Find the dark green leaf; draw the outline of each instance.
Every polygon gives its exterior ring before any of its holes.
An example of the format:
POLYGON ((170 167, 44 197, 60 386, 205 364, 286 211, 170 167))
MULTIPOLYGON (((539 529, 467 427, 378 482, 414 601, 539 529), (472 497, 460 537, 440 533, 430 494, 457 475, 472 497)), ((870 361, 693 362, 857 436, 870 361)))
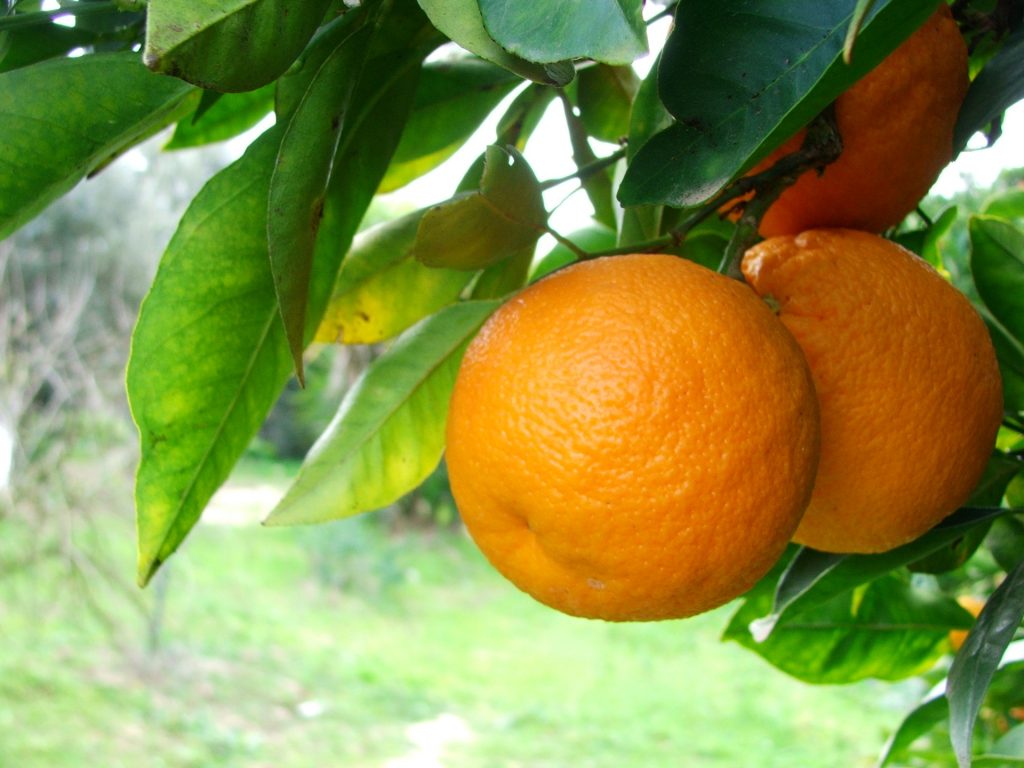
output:
POLYGON ((448 201, 428 210, 421 221, 415 247, 415 257, 428 266, 462 269, 476 269, 492 264, 535 244, 544 231, 547 215, 537 180, 529 166, 516 150, 492 146, 487 149, 485 167, 479 190, 460 194, 448 201))
POLYGON ((223 0, 150 0, 148 4, 146 39, 144 58, 146 65, 155 71, 174 76, 203 87, 223 91, 249 91, 270 83, 282 74, 294 60, 320 25, 331 0, 223 0))
POLYGON ((624 204, 663 203, 683 207, 702 203, 800 129, 845 90, 889 54, 936 10, 934 0, 878 0, 864 19, 851 65, 842 62, 842 47, 854 11, 849 0, 801 0, 783 3, 748 0, 715 4, 686 0, 679 5, 675 28, 664 49, 658 75, 661 98, 677 122, 652 139, 640 150, 622 182, 620 197, 624 204), (736 51, 743 55, 723 56, 723 51, 736 51))
POLYGON ((954 133, 954 153, 961 151, 976 131, 983 130, 1007 108, 1024 97, 1024 26, 1021 26, 1006 40, 1000 49, 987 63, 971 83, 960 111, 954 133))
POLYGON ((275 84, 270 84, 254 91, 221 95, 200 117, 188 116, 179 121, 172 136, 165 149, 193 148, 233 138, 256 125, 274 109, 275 84))
POLYGON ((985 322, 996 353, 1002 379, 1004 406, 1005 410, 1013 412, 1024 412, 1024 344, 1012 337, 1008 331, 992 317, 986 307, 982 306, 979 309, 985 322))
POLYGON ((950 713, 950 737, 961 768, 970 765, 972 738, 975 722, 986 692, 1007 647, 1024 616, 1024 561, 1011 572, 990 597, 950 667, 947 685, 950 713))
POLYGON ((472 277, 470 272, 426 267, 414 259, 412 252, 418 226, 423 214, 422 210, 382 224, 360 234, 342 264, 330 303, 317 333, 316 341, 352 344, 371 344, 390 339, 425 317, 454 302, 472 277))
POLYGON ((195 89, 178 81, 153 75, 138 62, 135 54, 98 55, 56 59, 0 74, 0 240, 10 234, 100 165, 194 107, 195 89))
POLYGON ((306 315, 314 249, 333 161, 347 115, 349 102, 365 60, 371 30, 362 29, 343 39, 317 70, 298 105, 288 116, 269 188, 267 225, 270 262, 280 313, 300 384, 303 380, 302 356, 305 345, 306 315))
POLYGON ((391 191, 434 169, 458 150, 486 117, 511 90, 521 81, 506 70, 476 58, 463 57, 426 63, 422 71, 414 109, 406 126, 392 164, 380 188, 381 193, 391 191))
POLYGON ((105 2, 92 0, 80 0, 73 3, 66 3, 74 6, 75 28, 96 33, 103 39, 111 40, 119 34, 123 35, 128 29, 141 27, 145 21, 145 13, 141 11, 142 3, 123 2, 112 7, 105 2))
POLYGON ((992 527, 986 540, 986 544, 998 565, 1005 570, 1009 571, 1018 563, 1024 561, 1024 521, 1010 516, 996 520, 992 527))
POLYGON ((617 67, 601 65, 581 70, 577 79, 577 102, 580 112, 580 117, 590 135, 600 140, 616 144, 630 135, 630 123, 633 106, 640 82, 632 67, 625 66, 617 67))
POLYGON ((65 54, 75 48, 90 44, 95 38, 94 34, 78 28, 70 28, 63 25, 50 23, 8 31, 8 48, 6 55, 0 56, 0 72, 12 70, 65 54))
POLYGON ((876 768, 883 768, 890 765, 906 763, 909 749, 913 743, 930 732, 947 718, 948 708, 945 696, 940 694, 927 699, 908 714, 886 744, 876 768))
POLYGON ((975 216, 968 222, 971 241, 971 271, 979 294, 992 315, 1007 332, 1019 343, 1024 343, 1024 233, 1009 223, 1000 219, 975 216))
POLYGON ((642 16, 642 0, 534 0, 527 4, 515 0, 478 0, 485 28, 501 47, 529 61, 548 63, 579 58, 588 58, 609 64, 627 65, 647 52, 646 28, 642 16))
POLYGON ((787 613, 778 623, 770 636, 760 642, 746 629, 768 601, 747 600, 731 621, 726 638, 735 640, 787 673, 804 681, 816 683, 847 683, 870 677, 894 680, 921 673, 946 652, 949 630, 970 626, 971 616, 951 598, 912 588, 894 575, 887 575, 859 589, 807 608, 787 613))
POLYGON ((500 305, 500 301, 458 303, 419 323, 397 339, 393 346, 372 364, 346 396, 330 426, 310 452, 293 485, 266 520, 266 525, 287 525, 324 522, 376 509, 391 503, 420 484, 438 464, 443 451, 448 403, 464 349, 488 316, 500 305))
MULTIPOLYGON (((10 49, 10 37, 7 30, 0 28, 0 65, 10 49)), ((0 17, 12 15, 14 11, 14 0, 3 0, 0 3, 0 17)))
POLYGON ((485 29, 478 0, 418 0, 419 4, 434 26, 453 41, 465 49, 520 76, 537 82, 561 86, 569 83, 576 73, 570 62, 557 62, 546 65, 533 63, 511 53, 496 42, 485 29))
POLYGON ((136 481, 139 546, 138 581, 144 585, 183 540, 262 422, 288 377, 292 365, 277 312, 273 283, 267 258, 266 199, 281 130, 263 134, 240 160, 215 176, 194 199, 168 247, 152 287, 142 306, 134 333, 127 377, 128 399, 139 431, 142 454, 136 481))
MULTIPOLYGON (((989 533, 990 525, 982 525, 974 526, 961 537, 908 566, 912 571, 927 573, 944 573, 960 567, 971 557, 989 533)), ((1022 467, 1021 461, 1005 454, 997 452, 990 458, 982 478, 967 502, 967 506, 984 507, 995 507, 1000 505, 1010 482, 1022 467)))
POLYGON ((956 512, 926 534, 914 541, 885 553, 869 555, 838 555, 820 552, 804 547, 799 550, 778 582, 770 613, 757 621, 751 631, 757 638, 768 637, 781 618, 787 613, 797 609, 801 610, 832 599, 884 575, 895 569, 916 561, 960 538, 977 526, 986 526, 995 518, 1004 513, 1002 509, 975 509, 965 508, 956 512))
POLYGON ((598 158, 590 143, 590 136, 581 118, 576 113, 569 98, 563 95, 562 104, 572 152, 572 157, 577 169, 580 182, 593 208, 593 219, 608 227, 616 227, 616 208, 613 196, 611 172, 597 165, 598 158))

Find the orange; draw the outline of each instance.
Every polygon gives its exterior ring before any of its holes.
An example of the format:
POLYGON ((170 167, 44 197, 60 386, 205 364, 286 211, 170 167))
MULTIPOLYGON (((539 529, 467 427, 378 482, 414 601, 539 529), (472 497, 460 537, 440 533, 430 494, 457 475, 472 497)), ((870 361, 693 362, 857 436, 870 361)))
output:
MULTIPOLYGON (((835 101, 835 117, 843 142, 843 152, 820 176, 813 170, 802 175, 765 213, 759 231, 765 237, 797 233, 811 228, 848 227, 877 233, 900 222, 917 205, 952 158, 954 125, 968 85, 967 48, 947 5, 943 2, 936 13, 888 57, 835 101)), ((798 149, 803 139, 802 130, 752 171, 762 171, 782 156, 798 149)))
POLYGON ((802 348, 813 376, 821 413, 821 456, 814 492, 794 541, 831 552, 883 552, 917 538, 962 504, 978 482, 992 450, 1002 413, 1001 380, 993 348, 983 321, 965 297, 922 260, 896 244, 873 234, 850 230, 814 230, 792 237, 771 238, 753 247, 743 256, 742 271, 757 294, 773 299, 780 318, 802 348))
MULTIPOLYGON (((963 595, 957 598, 957 602, 974 617, 978 617, 985 604, 985 600, 979 597, 970 595, 963 595)), ((954 652, 958 651, 966 640, 969 630, 954 630, 949 632, 949 638, 950 644, 954 652)))
POLYGON ((454 387, 447 429, 447 460, 453 494, 468 531, 492 564, 517 586, 545 604, 572 615, 610 620, 650 620, 689 616, 727 602, 752 586, 777 560, 796 527, 813 483, 818 437, 817 409, 809 374, 798 347, 764 303, 743 284, 671 255, 646 254, 605 257, 572 265, 532 285, 504 304, 487 322, 467 350, 454 387))

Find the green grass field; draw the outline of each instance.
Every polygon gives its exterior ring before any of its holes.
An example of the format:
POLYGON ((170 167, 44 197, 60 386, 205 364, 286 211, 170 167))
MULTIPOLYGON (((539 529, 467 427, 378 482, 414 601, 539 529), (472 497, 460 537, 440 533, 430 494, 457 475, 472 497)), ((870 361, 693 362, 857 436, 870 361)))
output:
MULTIPOLYGON (((891 685, 815 688, 787 678, 741 648, 718 641, 729 608, 686 621, 620 625, 567 618, 533 602, 495 574, 461 532, 387 529, 378 519, 363 518, 307 529, 262 529, 257 525, 200 525, 155 583, 142 593, 128 584, 133 574, 131 525, 114 517, 82 533, 82 548, 103 547, 124 584, 120 587, 98 573, 74 576, 65 562, 0 577, 0 768, 250 768, 378 767, 383 768, 704 766, 777 768, 870 766, 909 699, 891 685)), ((0 527, 0 541, 15 547, 19 538, 0 527)))

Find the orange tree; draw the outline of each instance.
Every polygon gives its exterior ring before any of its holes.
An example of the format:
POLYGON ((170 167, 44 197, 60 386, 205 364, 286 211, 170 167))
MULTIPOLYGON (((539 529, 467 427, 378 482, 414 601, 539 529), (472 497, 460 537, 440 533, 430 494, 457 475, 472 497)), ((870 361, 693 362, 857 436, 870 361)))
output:
MULTIPOLYGON (((186 537, 293 375, 303 380, 303 358, 317 343, 389 344, 346 397, 268 523, 315 523, 380 508, 416 488, 440 462, 445 446, 447 410, 462 354, 490 314, 529 283, 574 261, 639 252, 666 252, 740 279, 742 254, 758 241, 761 218, 787 187, 843 164, 844 94, 936 17, 937 0, 738 0, 726 3, 566 0, 65 0, 55 11, 34 0, 4 0, 0 17, 0 238, 10 234, 53 200, 140 141, 173 126, 169 147, 191 147, 231 138, 273 114, 276 121, 197 194, 168 246, 134 329, 126 390, 141 439, 136 492, 140 584, 144 585, 186 537), (457 187, 428 207, 355 237, 371 200, 438 167, 496 111, 493 141, 457 187), (549 106, 561 112, 577 171, 570 180, 547 178, 521 154, 549 106), (561 183, 574 183, 593 206, 593 222, 576 232, 553 231, 543 192, 561 183), (675 23, 662 51, 648 51, 647 25, 671 16, 675 23), (643 80, 630 65, 648 52, 658 58, 643 80), (560 243, 551 253, 537 253, 544 234, 560 243)), ((1024 664, 1015 644, 1024 610, 1024 472, 1024 199, 1016 188, 970 218, 966 238, 949 236, 955 210, 930 218, 922 211, 882 233, 918 253, 963 292, 985 320, 1000 366, 1004 414, 984 473, 960 508, 914 540, 875 554, 830 553, 792 544, 739 600, 724 634, 800 680, 832 683, 922 675, 936 686, 894 731, 881 761, 886 764, 1000 764, 1024 761, 1024 664), (976 621, 956 600, 968 595, 986 600, 976 621), (950 631, 971 629, 953 656, 950 631)), ((846 137, 873 161, 844 164, 856 194, 839 195, 839 206, 877 197, 911 208, 928 183, 896 181, 919 164, 933 174, 979 133, 995 142, 1004 110, 1024 95, 1022 0, 956 0, 950 7, 957 34, 918 47, 966 73, 948 88, 918 68, 902 90, 863 101, 886 111, 857 118, 880 138, 846 137), (905 118, 921 92, 935 98, 916 121, 905 118), (934 126, 948 124, 953 135, 935 137, 934 126), (873 147, 894 152, 880 162, 873 147)), ((706 498, 701 517, 712 520, 720 495, 706 498)), ((917 467, 912 440, 899 462, 917 467)), ((731 556, 728 540, 715 542, 718 559, 731 556)), ((723 339, 715 358, 727 366, 730 350, 723 339)))

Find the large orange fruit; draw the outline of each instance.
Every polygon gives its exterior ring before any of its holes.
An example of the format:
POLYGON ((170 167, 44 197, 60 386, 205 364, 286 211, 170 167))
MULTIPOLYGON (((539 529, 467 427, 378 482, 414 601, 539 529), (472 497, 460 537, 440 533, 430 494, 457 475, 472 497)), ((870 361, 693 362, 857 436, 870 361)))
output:
POLYGON ((918 537, 964 503, 979 480, 990 455, 1002 414, 1001 380, 993 348, 984 323, 965 297, 924 261, 894 243, 875 235, 852 230, 814 230, 793 237, 770 238, 747 251, 741 267, 752 288, 778 305, 778 315, 802 348, 812 373, 821 412, 821 456, 812 498, 794 540, 827 551, 868 553, 888 550, 918 537))
POLYGON ((692 615, 727 602, 752 586, 776 561, 796 527, 813 483, 818 441, 817 407, 809 374, 799 348, 763 302, 744 285, 677 257, 650 254, 607 257, 575 264, 532 285, 503 305, 486 323, 465 354, 452 395, 447 431, 447 462, 454 498, 470 534, 498 571, 541 602, 572 615, 613 620, 654 620, 692 615))
MULTIPOLYGON (((848 227, 877 233, 900 222, 917 205, 952 158, 954 125, 968 85, 967 48, 947 5, 943 2, 936 13, 887 58, 835 101, 835 117, 843 142, 843 153, 819 175, 812 171, 804 174, 766 211, 759 230, 764 237, 789 234, 820 227, 848 227)), ((762 171, 782 156, 798 149, 803 139, 802 130, 752 171, 762 171)))

